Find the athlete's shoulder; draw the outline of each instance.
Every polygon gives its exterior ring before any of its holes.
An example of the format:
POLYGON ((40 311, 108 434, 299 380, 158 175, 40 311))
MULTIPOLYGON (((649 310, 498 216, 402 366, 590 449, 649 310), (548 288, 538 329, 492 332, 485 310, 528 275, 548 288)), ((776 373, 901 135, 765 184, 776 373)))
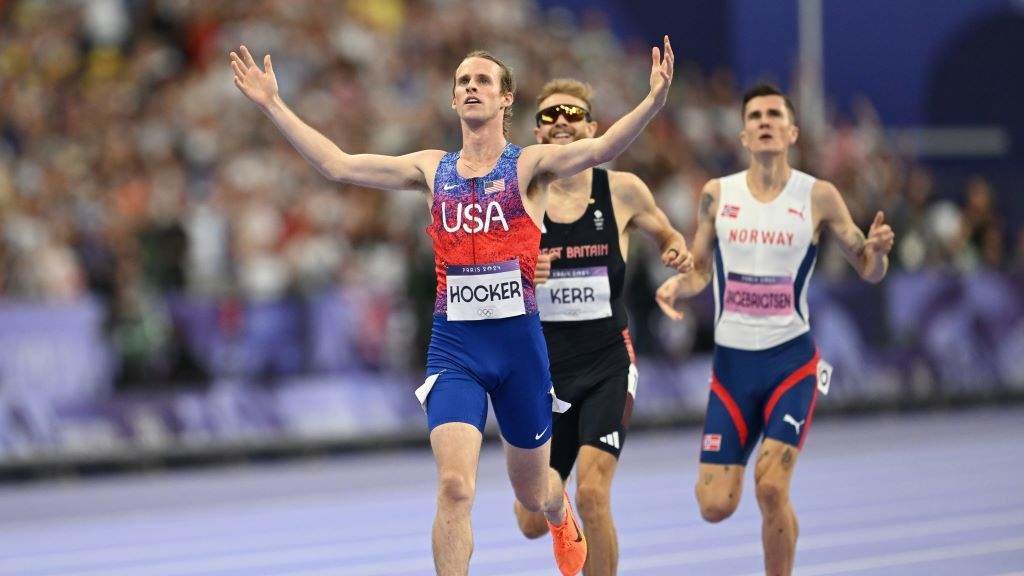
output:
POLYGON ((435 166, 439 163, 447 156, 453 156, 456 154, 442 150, 432 149, 431 149, 414 152, 404 156, 419 165, 435 166))
POLYGON ((607 170, 609 186, 614 196, 621 198, 630 198, 637 195, 650 194, 649 188, 641 178, 632 172, 623 171, 607 170))
POLYGON ((724 188, 741 187, 747 187, 746 177, 748 171, 744 170, 724 176, 712 180, 711 182, 716 182, 718 187, 718 191, 720 191, 724 188))
POLYGON ((722 177, 718 178, 713 178, 707 181, 702 189, 702 195, 712 195, 716 200, 722 190, 722 177))
POLYGON ((820 201, 829 201, 839 199, 841 199, 841 194, 835 185, 831 181, 815 178, 811 186, 812 199, 817 202, 820 201))
POLYGON ((811 200, 814 212, 821 215, 826 220, 830 220, 843 212, 842 206, 845 206, 845 202, 840 192, 834 184, 826 180, 816 179, 811 188, 811 200))

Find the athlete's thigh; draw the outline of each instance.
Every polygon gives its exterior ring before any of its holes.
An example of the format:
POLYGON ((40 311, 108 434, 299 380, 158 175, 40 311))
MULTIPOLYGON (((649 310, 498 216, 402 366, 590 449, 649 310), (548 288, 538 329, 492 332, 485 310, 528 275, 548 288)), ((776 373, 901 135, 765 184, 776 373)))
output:
POLYGON ((607 492, 610 488, 618 463, 618 459, 606 451, 587 445, 580 447, 577 470, 577 486, 603 490, 607 492))
MULTIPOLYGON (((553 386, 551 380, 547 350, 539 320, 535 314, 509 326, 507 335, 508 344, 502 361, 500 382, 490 393, 495 415, 504 440, 516 448, 533 449, 548 443, 552 432, 553 386)), ((549 453, 545 450, 545 459, 549 453)))
POLYGON ((506 440, 504 444, 508 476, 518 499, 522 500, 532 495, 545 494, 549 479, 550 441, 546 441, 539 446, 532 448, 523 448, 514 446, 506 440))
POLYGON ((817 374, 813 373, 800 378, 784 389, 778 388, 766 406, 765 413, 764 435, 766 439, 772 439, 801 449, 811 427, 817 392, 817 374))
POLYGON ((715 464, 701 463, 699 467, 696 491, 698 498, 701 502, 722 502, 729 503, 733 508, 739 503, 742 491, 745 466, 736 464, 715 464))
POLYGON ((430 441, 436 462, 439 476, 443 479, 453 475, 468 481, 471 485, 475 483, 476 472, 482 440, 482 433, 474 426, 460 422, 449 422, 433 428, 430 433, 430 441))
POLYGON ((580 408, 579 436, 581 445, 595 448, 618 458, 624 445, 633 404, 637 372, 624 348, 608 351, 598 362, 597 369, 593 371, 587 394, 582 398, 580 408))
POLYGON ((795 468, 799 451, 797 447, 774 439, 766 438, 761 444, 754 472, 755 480, 758 484, 768 484, 788 490, 795 468))
POLYGON ((424 408, 427 415, 428 427, 431 431, 444 424, 456 422, 468 424, 483 432, 487 414, 487 395, 482 385, 471 376, 454 367, 430 373, 437 368, 428 368, 428 376, 424 384, 425 403, 424 408))
POLYGON ((457 322, 449 322, 442 317, 435 317, 432 328, 431 339, 427 355, 427 364, 424 383, 417 389, 416 394, 427 414, 429 429, 451 422, 461 422, 472 425, 482 432, 486 421, 487 409, 487 390, 478 377, 477 369, 479 362, 478 355, 471 354, 468 344, 479 327, 457 322))
POLYGON ((580 446, 579 437, 579 409, 575 403, 567 412, 559 414, 553 414, 553 430, 551 441, 550 466, 557 471, 564 481, 568 478, 576 462, 580 446))
POLYGON ((745 466, 761 434, 763 422, 761 417, 762 387, 762 354, 716 346, 713 363, 713 369, 702 439, 700 460, 702 464, 737 465, 745 466))

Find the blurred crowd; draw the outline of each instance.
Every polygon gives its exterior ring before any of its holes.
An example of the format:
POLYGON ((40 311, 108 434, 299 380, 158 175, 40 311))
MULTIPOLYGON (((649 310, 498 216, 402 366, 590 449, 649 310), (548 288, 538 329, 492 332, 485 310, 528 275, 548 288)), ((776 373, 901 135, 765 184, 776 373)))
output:
MULTIPOLYGON (((463 55, 476 48, 489 50, 514 68, 518 87, 513 142, 532 143, 533 99, 546 80, 564 75, 586 80, 597 88, 594 116, 603 127, 638 103, 648 89, 649 59, 647 42, 616 37, 602 13, 544 9, 532 0, 483 0, 457 4, 450 0, 394 0, 323 2, 312 0, 12 2, 0 2, 0 297, 60 301, 91 295, 108 304, 111 335, 124 355, 170 329, 159 312, 166 294, 255 303, 340 288, 361 293, 368 301, 394 310, 427 311, 434 294, 425 198, 412 192, 388 193, 329 183, 312 170, 232 84, 227 53, 244 42, 258 57, 271 52, 283 97, 304 119, 348 151, 400 154, 426 148, 457 149, 460 133, 450 105, 452 74, 463 55)), ((800 142, 797 166, 837 183, 858 223, 866 228, 877 210, 884 210, 897 233, 894 266, 904 268, 1024 268, 1024 235, 1001 219, 996 194, 983 176, 971 177, 957 194, 937 195, 934 174, 891 149, 869 103, 862 102, 851 117, 832 119, 818 142, 807 136, 800 142)), ((742 91, 727 70, 702 74, 682 57, 668 107, 613 167, 639 173, 678 228, 692 234, 697 194, 707 179, 741 169, 739 96, 742 91)), ((646 263, 654 286, 664 275, 650 246, 637 242, 635 259, 646 263)), ((827 275, 851 274, 836 250, 826 248, 818 266, 827 275)))

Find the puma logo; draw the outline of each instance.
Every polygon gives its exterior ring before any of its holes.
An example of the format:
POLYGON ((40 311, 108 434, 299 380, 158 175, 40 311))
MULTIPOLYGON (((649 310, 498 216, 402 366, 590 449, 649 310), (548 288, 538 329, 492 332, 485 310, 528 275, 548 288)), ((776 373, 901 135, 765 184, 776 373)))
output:
POLYGON ((801 220, 805 220, 804 211, 805 213, 805 207, 801 207, 801 210, 798 211, 794 208, 790 207, 786 212, 798 216, 801 220))
POLYGON ((800 434, 800 430, 806 420, 797 421, 788 413, 784 415, 783 421, 794 426, 797 436, 801 435, 800 434))

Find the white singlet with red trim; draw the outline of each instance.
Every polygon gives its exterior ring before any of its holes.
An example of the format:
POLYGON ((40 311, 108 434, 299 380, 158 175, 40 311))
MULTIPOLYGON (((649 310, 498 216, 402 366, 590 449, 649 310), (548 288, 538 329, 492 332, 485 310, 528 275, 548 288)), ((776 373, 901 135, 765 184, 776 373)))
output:
POLYGON ((717 241, 714 252, 714 291, 716 308, 715 341, 717 345, 744 350, 763 350, 786 342, 810 330, 807 300, 807 291, 817 254, 811 210, 811 190, 816 178, 793 169, 788 181, 779 195, 770 202, 762 202, 754 198, 747 184, 747 171, 720 178, 720 193, 715 222, 717 241))

